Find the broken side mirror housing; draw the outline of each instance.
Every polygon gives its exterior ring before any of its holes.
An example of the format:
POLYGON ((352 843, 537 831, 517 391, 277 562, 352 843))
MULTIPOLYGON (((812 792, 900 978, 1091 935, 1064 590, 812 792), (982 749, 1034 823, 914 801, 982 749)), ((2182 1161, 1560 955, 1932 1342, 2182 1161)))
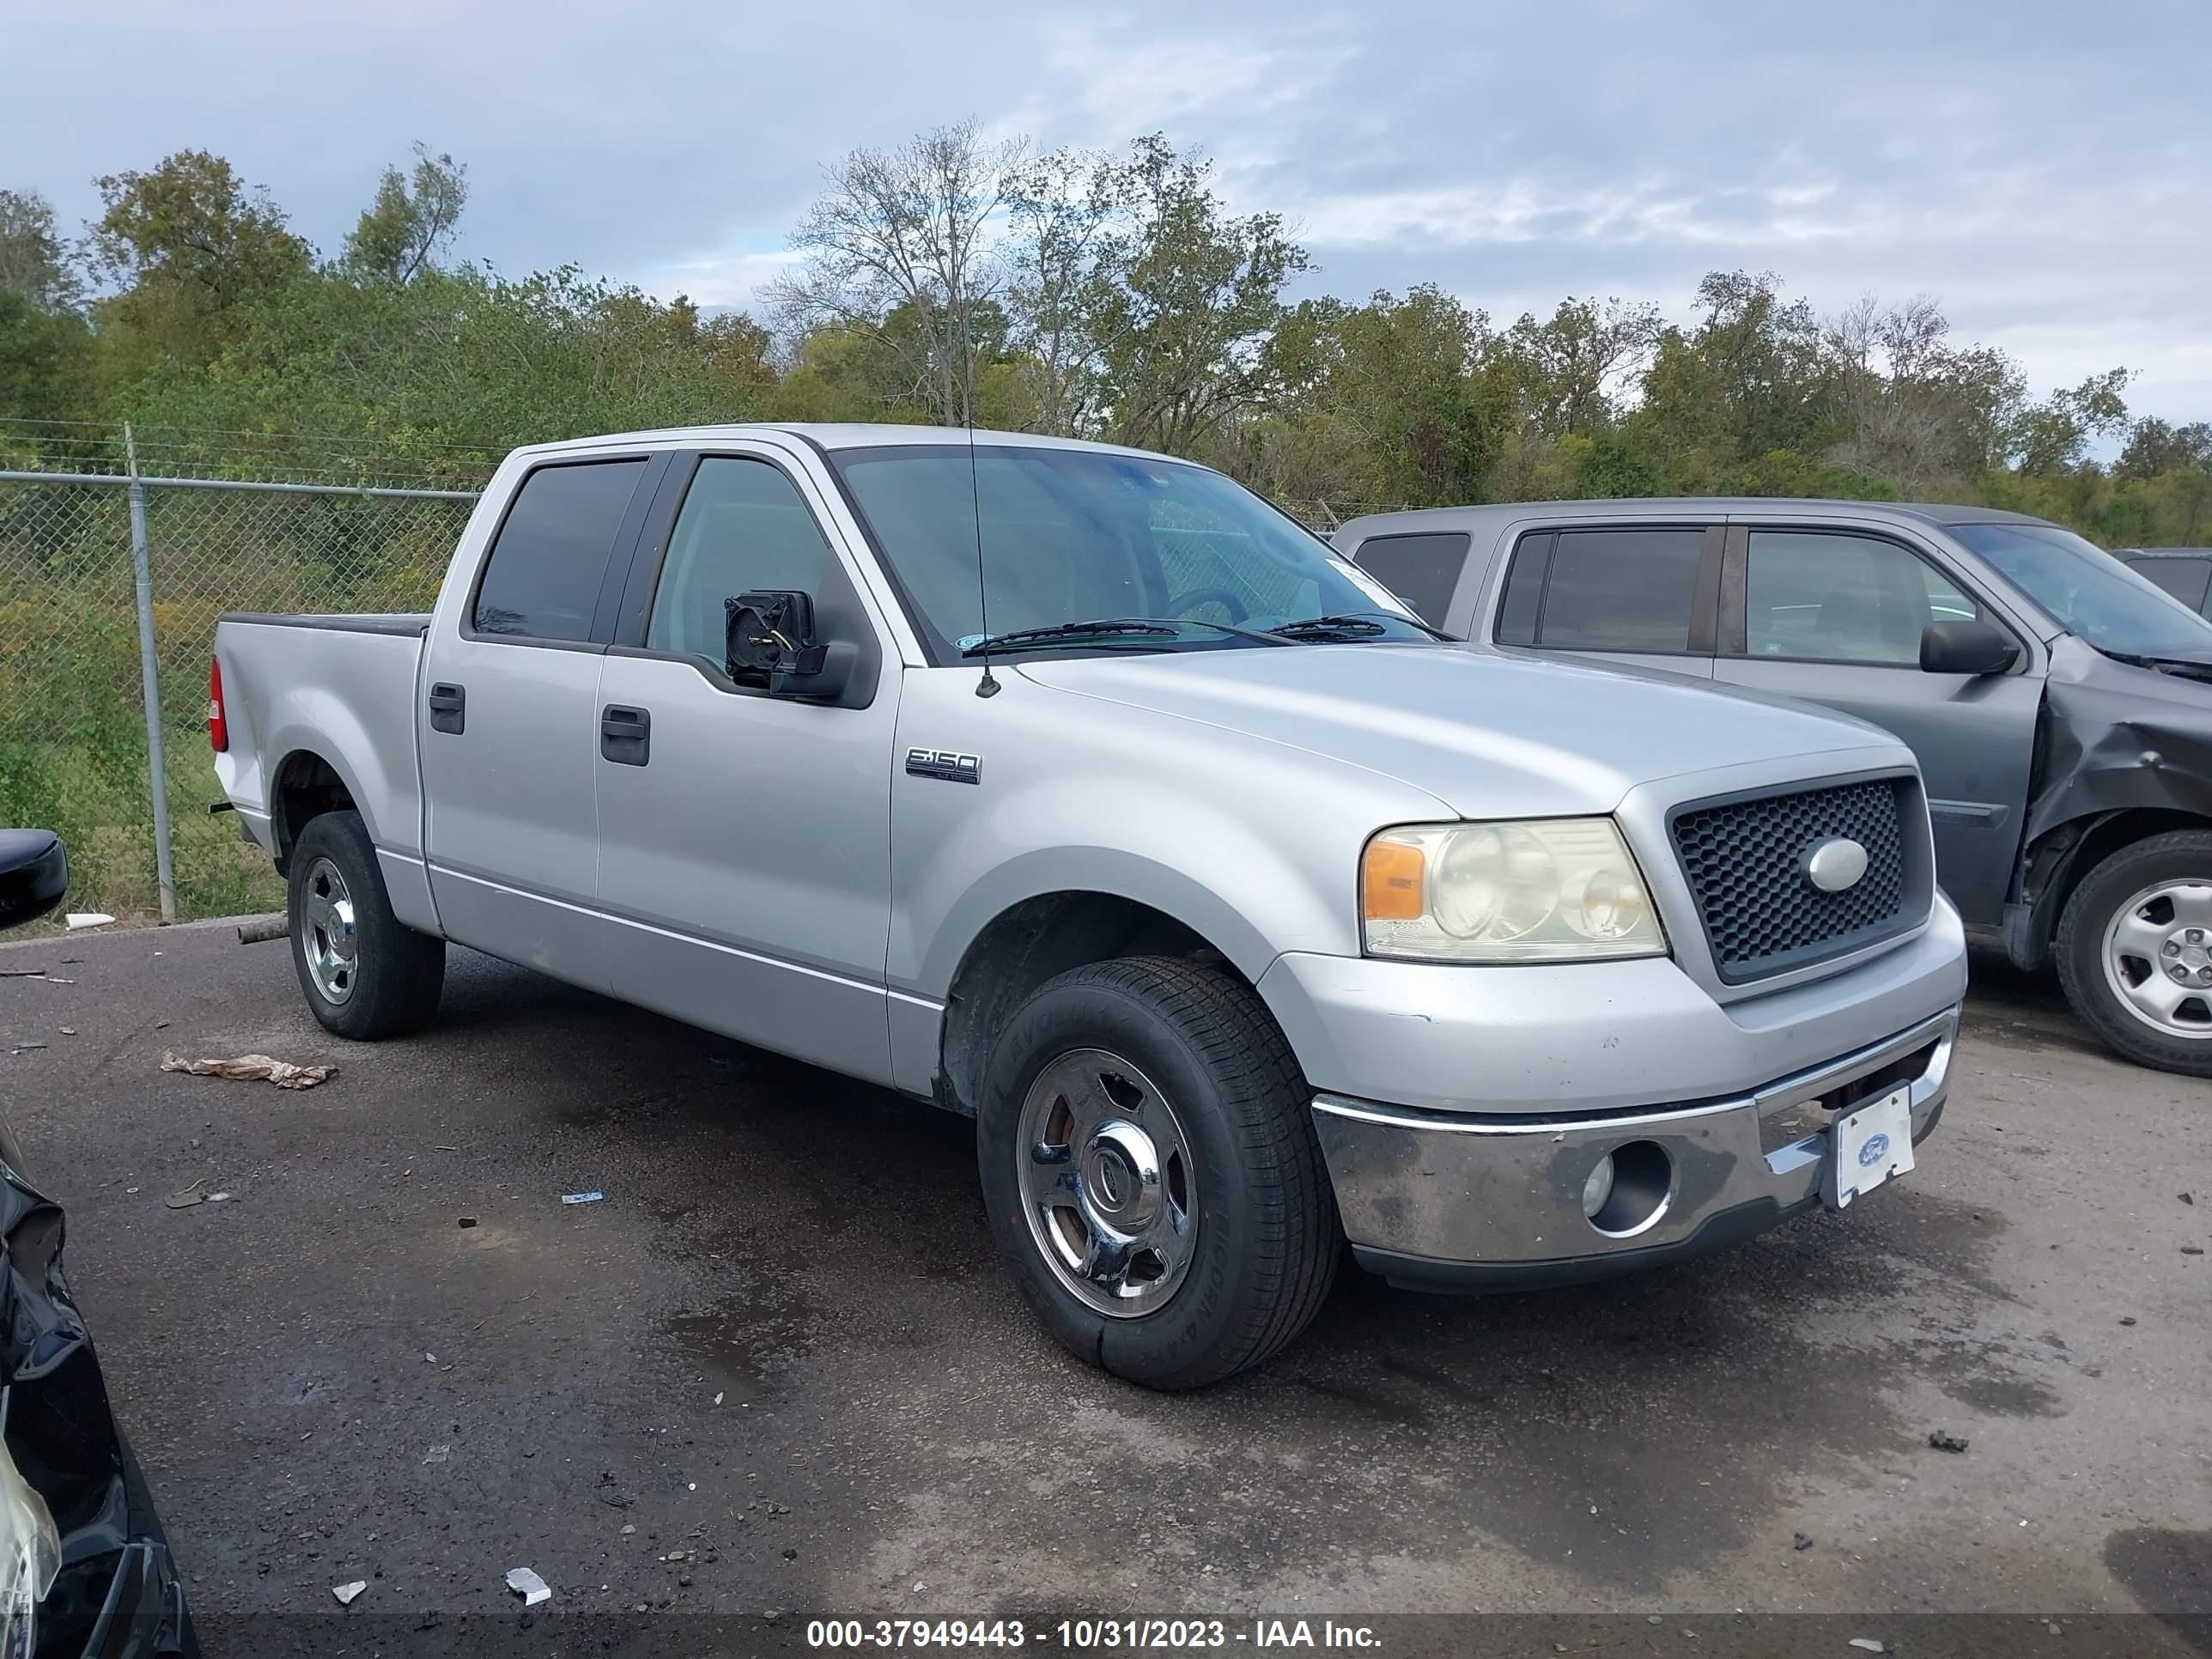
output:
POLYGON ((2020 647, 2007 635, 1988 623, 1972 620, 1936 623, 1926 625, 1920 640, 1920 668, 1925 672, 1984 676, 2007 672, 2019 661, 2020 647))
POLYGON ((817 639, 812 596, 800 590, 755 590, 725 599, 726 672, 738 684, 765 690, 772 695, 813 700, 841 696, 858 655, 848 645, 817 639))
POLYGON ((13 927, 46 916, 59 904, 66 893, 69 878, 65 850, 58 835, 46 830, 0 830, 0 929, 13 927))

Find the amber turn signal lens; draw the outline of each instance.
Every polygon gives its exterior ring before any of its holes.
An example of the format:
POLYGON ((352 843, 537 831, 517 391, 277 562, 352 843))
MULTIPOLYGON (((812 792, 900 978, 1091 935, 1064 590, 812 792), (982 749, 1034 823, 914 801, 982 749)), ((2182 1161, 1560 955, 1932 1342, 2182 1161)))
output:
POLYGON ((1425 857, 1419 847, 1378 837, 1367 844, 1362 863, 1362 888, 1364 915, 1368 921, 1417 921, 1424 913, 1425 857))

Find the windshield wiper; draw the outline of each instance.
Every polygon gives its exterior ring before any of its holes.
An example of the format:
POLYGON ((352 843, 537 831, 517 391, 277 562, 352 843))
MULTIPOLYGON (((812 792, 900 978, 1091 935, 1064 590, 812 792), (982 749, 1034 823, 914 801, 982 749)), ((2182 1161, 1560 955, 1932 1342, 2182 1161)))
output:
POLYGON ((1370 611, 1334 613, 1286 623, 1267 631, 1289 639, 1316 642, 1373 637, 1387 632, 1377 617, 1417 629, 1435 639, 1447 642, 1462 642, 1447 632, 1413 617, 1379 610, 1370 611))
POLYGON ((1141 635, 1175 637, 1184 626, 1203 627, 1271 646, 1290 642, 1267 633, 1198 618, 1175 619, 1124 617, 1079 621, 1012 630, 988 636, 961 647, 963 658, 983 655, 992 652, 1065 642, 1073 643, 1086 638, 1121 635, 1141 635))

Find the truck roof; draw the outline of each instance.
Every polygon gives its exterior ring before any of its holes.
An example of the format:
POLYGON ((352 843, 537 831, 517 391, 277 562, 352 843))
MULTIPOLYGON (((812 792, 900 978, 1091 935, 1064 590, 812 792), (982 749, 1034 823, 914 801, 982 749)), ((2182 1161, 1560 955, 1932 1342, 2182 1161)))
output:
POLYGON ((1618 518, 1674 518, 1781 512, 1812 518, 1841 516, 1941 526, 1990 522, 2048 525, 2050 520, 2017 512, 1973 506, 1810 498, 1738 497, 1651 497, 1499 503, 1364 514, 1342 523, 1338 536, 1384 520, 1412 529, 1424 524, 1437 528, 1463 528, 1471 519, 1511 520, 1533 513, 1601 514, 1618 518))
MULTIPOLYGON (((912 445, 966 444, 971 434, 968 428, 886 423, 756 422, 720 423, 597 435, 523 447, 515 453, 535 457, 647 442, 692 445, 726 438, 772 434, 793 437, 829 451, 912 445)), ((1079 450, 1173 460, 1178 459, 1128 447, 1037 434, 976 428, 972 433, 975 441, 999 446, 1079 450)))

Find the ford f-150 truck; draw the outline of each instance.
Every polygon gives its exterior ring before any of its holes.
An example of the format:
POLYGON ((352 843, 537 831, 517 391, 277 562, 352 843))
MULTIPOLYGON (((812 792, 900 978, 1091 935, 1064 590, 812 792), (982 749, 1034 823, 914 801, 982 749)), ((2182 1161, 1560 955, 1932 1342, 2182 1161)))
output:
POLYGON ((605 437, 517 450, 486 489, 428 615, 224 616, 216 634, 210 724, 222 787, 288 878, 292 947, 307 1006, 331 1032, 368 1040, 417 1030, 434 1016, 448 940, 974 1117, 988 1221, 1017 1284, 1054 1336, 1081 1358, 1155 1388, 1200 1386, 1264 1359, 1311 1318, 1344 1253, 1402 1285, 1482 1291, 1584 1279, 1699 1253, 1817 1206, 1844 1207, 1909 1168, 1943 1104, 1966 963, 1960 917, 1935 886, 1929 808, 1909 750, 1870 726, 1774 699, 1446 645, 1377 584, 1260 499, 1207 468, 1132 450, 1034 437, 883 427, 736 426, 605 437))

